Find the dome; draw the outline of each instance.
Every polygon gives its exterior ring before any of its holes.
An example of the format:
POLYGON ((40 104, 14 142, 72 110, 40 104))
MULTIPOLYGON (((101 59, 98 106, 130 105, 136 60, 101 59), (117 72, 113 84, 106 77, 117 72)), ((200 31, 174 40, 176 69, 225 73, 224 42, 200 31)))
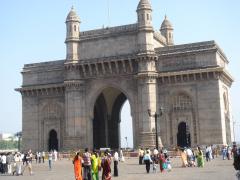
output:
POLYGON ((80 19, 75 10, 73 6, 71 9, 71 10, 67 16, 66 22, 71 21, 76 21, 80 22, 80 19))
POLYGON ((161 30, 164 29, 173 29, 173 27, 171 23, 168 19, 166 15, 165 18, 161 25, 161 30))
POLYGON ((149 1, 150 0, 140 0, 140 1, 137 8, 138 10, 141 9, 146 8, 147 9, 151 9, 151 5, 149 1))

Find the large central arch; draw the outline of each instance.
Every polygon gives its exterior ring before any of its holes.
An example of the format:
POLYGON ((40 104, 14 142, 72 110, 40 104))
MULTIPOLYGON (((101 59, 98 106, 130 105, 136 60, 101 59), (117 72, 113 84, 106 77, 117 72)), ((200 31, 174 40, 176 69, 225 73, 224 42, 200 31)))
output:
POLYGON ((120 114, 122 107, 124 103, 127 99, 127 96, 120 90, 116 88, 110 87, 106 87, 108 88, 103 89, 97 98, 94 105, 93 130, 93 147, 98 149, 104 147, 109 147, 113 149, 116 149, 121 147, 121 143, 120 138, 121 138, 120 131, 120 126, 121 118, 120 114))

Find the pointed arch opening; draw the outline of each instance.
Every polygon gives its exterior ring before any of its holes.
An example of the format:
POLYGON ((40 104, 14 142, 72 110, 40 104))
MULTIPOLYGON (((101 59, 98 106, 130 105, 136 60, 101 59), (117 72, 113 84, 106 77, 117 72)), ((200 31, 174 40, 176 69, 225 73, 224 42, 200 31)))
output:
POLYGON ((180 122, 178 126, 177 141, 177 145, 180 147, 191 147, 191 137, 189 127, 186 122, 180 122))
POLYGON ((57 133, 53 128, 49 133, 49 138, 48 149, 49 151, 53 150, 57 150, 58 152, 58 140, 57 133))
MULTIPOLYGON (((95 102, 94 108, 93 127, 93 147, 96 149, 107 147, 113 149, 119 149, 121 146, 121 141, 127 137, 127 141, 130 141, 131 136, 123 135, 122 137, 120 125, 122 119, 121 116, 121 112, 123 108, 124 103, 126 102, 128 98, 127 97, 123 92, 116 88, 110 87, 103 89, 102 91, 97 98, 95 102)), ((131 127, 130 134, 133 134, 133 130, 131 127)))

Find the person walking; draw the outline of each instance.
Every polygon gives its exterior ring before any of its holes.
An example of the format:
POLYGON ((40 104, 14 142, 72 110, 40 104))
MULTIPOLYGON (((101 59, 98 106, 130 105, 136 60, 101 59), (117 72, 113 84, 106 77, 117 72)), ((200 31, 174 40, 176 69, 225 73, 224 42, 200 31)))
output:
POLYGON ((97 152, 97 151, 94 150, 93 155, 91 157, 91 161, 93 162, 91 162, 92 178, 94 180, 99 180, 99 171, 101 167, 101 161, 97 152))
POLYGON ((48 155, 49 169, 50 171, 52 168, 52 164, 53 156, 53 152, 51 150, 48 155))
POLYGON ((149 151, 146 151, 146 155, 145 153, 143 160, 144 158, 144 162, 146 166, 146 172, 149 173, 150 169, 150 164, 152 161, 151 157, 150 156, 149 151))
POLYGON ((114 176, 117 177, 118 175, 118 166, 119 156, 117 150, 116 150, 113 157, 114 165, 114 176))
POLYGON ((74 170, 75 180, 82 180, 82 160, 83 162, 82 156, 81 158, 79 151, 74 158, 73 162, 74 166, 74 170))
POLYGON ((197 158, 197 166, 200 167, 204 167, 204 160, 203 153, 200 147, 198 147, 197 158))
POLYGON ((108 152, 107 149, 104 153, 104 156, 101 163, 102 171, 102 180, 109 180, 113 179, 111 177, 111 156, 108 152))
MULTIPOLYGON (((26 167, 29 171, 30 177, 33 173, 32 168, 32 163, 31 165, 32 160, 31 159, 32 157, 31 152, 29 152, 25 155, 26 157, 25 158, 25 162, 26 164, 25 169, 26 167)), ((22 171, 22 175, 24 172, 25 171, 22 171)))
POLYGON ((42 155, 42 161, 44 164, 45 160, 45 152, 43 150, 42 155))
POLYGON ((85 154, 84 152, 83 156, 84 172, 84 180, 90 180, 92 179, 91 174, 91 153, 90 155, 89 151, 87 147, 85 150, 85 154))

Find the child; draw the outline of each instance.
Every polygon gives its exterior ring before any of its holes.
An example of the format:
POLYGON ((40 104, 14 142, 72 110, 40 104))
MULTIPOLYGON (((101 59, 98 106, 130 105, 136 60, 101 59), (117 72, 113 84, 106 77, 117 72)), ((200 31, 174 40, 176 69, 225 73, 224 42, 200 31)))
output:
POLYGON ((153 158, 153 173, 156 173, 157 167, 157 163, 156 158, 153 158))
POLYGON ((169 158, 167 158, 166 163, 167 170, 169 173, 172 169, 171 162, 169 158))

